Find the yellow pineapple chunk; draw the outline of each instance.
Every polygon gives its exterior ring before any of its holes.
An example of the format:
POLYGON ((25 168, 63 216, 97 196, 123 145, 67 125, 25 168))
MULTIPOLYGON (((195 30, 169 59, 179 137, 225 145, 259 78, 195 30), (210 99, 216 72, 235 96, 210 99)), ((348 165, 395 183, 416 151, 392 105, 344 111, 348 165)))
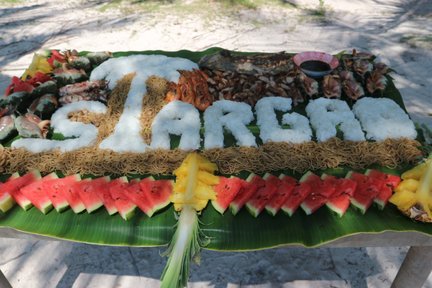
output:
POLYGON ((197 187, 196 186, 195 196, 196 198, 204 200, 216 200, 216 194, 214 190, 211 186, 204 184, 199 181, 197 187))
POLYGON ((196 211, 200 211, 204 209, 207 206, 208 200, 194 199, 193 203, 190 203, 190 204, 196 211))
POLYGON ((408 190, 414 192, 418 189, 419 185, 419 181, 414 179, 406 179, 399 183, 399 185, 395 188, 395 192, 398 192, 404 190, 408 190))
POLYGON ((183 205, 185 204, 178 203, 174 203, 174 207, 175 211, 179 212, 180 211, 183 209, 183 205))
POLYGON ((208 173, 213 173, 218 170, 218 168, 216 164, 208 161, 207 160, 204 162, 200 162, 199 165, 199 169, 205 171, 210 172, 208 173))
POLYGON ((409 190, 401 190, 392 195, 392 197, 388 201, 396 205, 399 209, 403 211, 407 211, 409 209, 417 203, 417 198, 415 193, 409 190))
POLYGON ((407 179, 411 179, 420 180, 421 177, 425 172, 427 168, 427 162, 420 164, 409 170, 405 172, 401 175, 401 177, 403 180, 407 179))
POLYGON ((184 199, 184 195, 181 193, 173 193, 170 198, 172 203, 183 204, 185 204, 184 199))
POLYGON ((176 211, 180 211, 187 205, 198 211, 202 210, 206 207, 209 200, 214 200, 216 196, 212 186, 219 183, 219 177, 212 174, 217 168, 217 166, 198 154, 196 153, 191 153, 185 158, 180 167, 175 170, 174 173, 176 177, 176 181, 173 187, 173 193, 170 200, 174 203, 174 207, 176 211))
POLYGON ((219 184, 220 179, 219 178, 219 177, 209 173, 205 171, 199 171, 197 176, 198 180, 208 185, 215 185, 219 184))

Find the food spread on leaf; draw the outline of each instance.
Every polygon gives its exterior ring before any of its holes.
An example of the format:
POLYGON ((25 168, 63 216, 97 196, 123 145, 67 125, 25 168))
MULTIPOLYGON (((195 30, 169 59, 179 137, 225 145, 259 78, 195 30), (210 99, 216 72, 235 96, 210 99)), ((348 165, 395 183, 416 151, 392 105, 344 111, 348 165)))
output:
POLYGON ((422 157, 421 145, 414 124, 400 103, 386 94, 392 87, 391 69, 382 63, 376 63, 374 55, 355 51, 337 56, 340 65, 320 79, 306 76, 288 53, 242 55, 223 50, 203 57, 198 61, 161 55, 139 55, 122 56, 106 52, 80 53, 74 50, 48 50, 35 55, 31 64, 21 78, 14 77, 0 100, 0 140, 4 146, 0 150, 0 172, 8 176, 0 186, 0 212, 7 213, 18 204, 24 211, 34 207, 44 213, 63 213, 70 208, 73 213, 91 213, 104 208, 109 215, 119 214, 126 222, 141 212, 149 218, 165 213, 171 203, 178 216, 178 223, 168 250, 168 264, 162 276, 162 287, 181 287, 187 284, 190 261, 197 258, 200 250, 209 239, 200 230, 199 215, 209 209, 234 215, 248 211, 251 216, 258 218, 264 213, 276 217, 284 212, 288 220, 296 213, 313 214, 324 206, 342 217, 350 206, 364 214, 374 205, 383 210, 389 201, 411 218, 427 222, 432 219, 431 210, 432 161, 428 159, 400 177, 371 167, 389 167, 394 169, 417 164, 422 157), (346 174, 335 176, 321 171, 344 166, 346 174))

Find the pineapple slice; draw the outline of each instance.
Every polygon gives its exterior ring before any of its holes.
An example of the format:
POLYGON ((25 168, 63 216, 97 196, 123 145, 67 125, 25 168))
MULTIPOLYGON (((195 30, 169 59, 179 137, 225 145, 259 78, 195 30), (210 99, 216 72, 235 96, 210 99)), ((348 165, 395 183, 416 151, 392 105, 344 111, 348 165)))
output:
POLYGON ((195 198, 203 200, 216 200, 216 194, 212 186, 207 185, 203 183, 200 181, 199 180, 196 189, 196 193, 195 198))
POLYGON ((209 200, 213 200, 217 197, 212 186, 219 184, 219 177, 212 174, 217 168, 217 166, 198 154, 196 153, 190 153, 185 159, 179 168, 178 168, 173 172, 176 176, 176 181, 173 188, 173 193, 170 200, 174 203, 174 207, 176 211, 181 211, 187 205, 197 211, 204 209, 206 207, 209 200))
POLYGON ((397 206, 402 212, 408 212, 414 206, 419 207, 424 213, 426 215, 425 220, 432 220, 432 158, 428 158, 425 162, 402 174, 403 181, 396 187, 395 194, 391 197, 389 201, 397 206))
POLYGON ((215 185, 219 184, 219 177, 212 174, 208 172, 204 171, 199 171, 197 176, 198 180, 206 184, 207 185, 215 185))
POLYGON ((419 181, 414 179, 408 179, 401 181, 401 183, 396 187, 395 192, 397 193, 404 190, 415 191, 418 189, 419 185, 419 181))
POLYGON ((403 180, 410 179, 420 180, 421 177, 425 172, 427 168, 427 162, 423 162, 425 163, 420 164, 409 170, 405 172, 401 175, 401 177, 403 180))
MULTIPOLYGON (((393 194, 389 201, 390 202, 397 206, 399 210, 403 211, 407 211, 408 210, 417 203, 417 198, 415 193, 411 190, 403 189, 405 190, 399 189, 400 190, 393 194)), ((400 184, 398 187, 399 188, 400 184)))

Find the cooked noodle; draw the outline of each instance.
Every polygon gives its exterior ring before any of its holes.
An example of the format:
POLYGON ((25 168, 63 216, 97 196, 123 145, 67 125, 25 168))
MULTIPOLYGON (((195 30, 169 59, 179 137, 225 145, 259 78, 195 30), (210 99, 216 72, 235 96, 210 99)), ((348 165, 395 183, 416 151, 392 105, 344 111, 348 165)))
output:
MULTIPOLYGON (((230 147, 222 149, 215 149, 205 150, 201 153, 211 161, 217 163, 222 174, 232 174, 245 170, 260 173, 270 172, 280 170, 292 170, 299 172, 346 166, 356 169, 365 168, 373 164, 395 168, 405 163, 415 163, 422 154, 418 149, 420 145, 417 141, 406 139, 389 139, 383 142, 351 142, 333 138, 326 142, 319 143, 309 142, 301 144, 279 143, 267 143, 257 148, 245 147, 230 147)), ((65 153, 55 152, 38 153, 34 154, 23 149, 4 148, 0 153, 2 168, 5 173, 24 172, 33 169, 37 169, 44 173, 49 173, 53 171, 61 171, 67 175, 76 173, 100 175, 157 174, 169 174, 178 167, 188 152, 179 150, 152 150, 142 153, 117 153, 92 147, 65 153)))

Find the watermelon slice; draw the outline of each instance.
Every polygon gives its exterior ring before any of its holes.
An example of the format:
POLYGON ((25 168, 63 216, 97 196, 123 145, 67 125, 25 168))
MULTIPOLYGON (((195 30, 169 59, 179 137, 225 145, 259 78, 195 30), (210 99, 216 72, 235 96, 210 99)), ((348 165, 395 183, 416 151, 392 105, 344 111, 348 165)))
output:
POLYGON ((239 211, 252 196, 259 188, 264 186, 265 184, 265 180, 264 180, 259 176, 253 173, 251 173, 248 177, 244 183, 244 185, 237 194, 233 201, 230 204, 230 209, 233 215, 236 215, 239 211))
POLYGON ((75 213, 79 213, 85 210, 85 207, 82 201, 77 192, 75 192, 72 188, 75 183, 81 180, 80 174, 75 174, 62 178, 43 181, 42 185, 45 192, 48 196, 57 212, 61 212, 67 209, 69 205, 75 213))
POLYGON ((150 201, 152 210, 151 215, 163 208, 170 204, 170 197, 172 193, 173 181, 169 180, 156 180, 155 181, 153 177, 149 177, 144 179, 139 182, 140 187, 144 194, 146 198, 150 201))
POLYGON ((357 187, 354 194, 350 200, 352 205, 356 207, 364 214, 371 205, 376 197, 380 192, 385 183, 382 180, 369 177, 366 175, 351 171, 347 174, 347 178, 351 179, 357 183, 357 187))
POLYGON ((58 175, 54 172, 47 175, 41 179, 21 188, 20 192, 32 202, 32 204, 44 214, 46 214, 53 209, 53 205, 49 197, 43 188, 43 182, 49 180, 58 179, 58 175))
POLYGON ((275 216, 282 206, 285 203, 292 193, 297 183, 297 181, 295 178, 281 174, 279 177, 280 180, 279 185, 276 192, 266 205, 265 208, 267 212, 273 216, 275 216))
POLYGON ((398 186, 401 181, 400 177, 396 175, 387 174, 377 170, 368 169, 365 173, 367 175, 371 178, 380 180, 380 181, 384 182, 384 184, 381 189, 377 196, 375 197, 374 201, 381 210, 385 207, 388 201, 392 195, 393 194, 393 190, 398 186))
POLYGON ((243 179, 236 177, 232 177, 228 178, 224 177, 220 177, 220 183, 213 188, 216 193, 216 200, 212 200, 211 202, 214 208, 221 214, 223 214, 229 206, 231 202, 236 196, 240 190, 245 184, 243 179))
MULTIPOLYGON (((6 190, 1 187, 5 184, 1 183, 0 186, 0 211, 5 212, 6 212, 9 210, 14 206, 15 202, 13 198, 10 193, 6 190)), ((9 181, 15 179, 19 177, 19 175, 18 173, 14 173, 9 177, 7 181, 9 181)))
POLYGON ((146 214, 150 217, 157 211, 167 206, 170 202, 170 197, 172 193, 172 181, 168 180, 156 180, 152 177, 148 177, 140 181, 136 179, 132 180, 133 183, 127 187, 127 191, 126 196, 135 204, 146 214))
POLYGON ((14 198, 15 202, 19 205, 25 210, 31 209, 32 205, 31 201, 20 192, 21 188, 34 182, 41 179, 41 175, 40 175, 39 171, 32 171, 20 177, 13 179, 9 180, 0 187, 0 194, 8 193, 14 198))
POLYGON ((344 215, 350 204, 350 199, 354 194, 357 184, 356 182, 350 179, 345 178, 341 178, 337 179, 333 176, 330 176, 324 173, 321 178, 325 179, 329 177, 333 177, 336 181, 335 186, 335 192, 327 201, 326 205, 329 209, 333 211, 341 217, 344 215))
MULTIPOLYGON (((136 205, 149 217, 153 216, 154 211, 152 208, 152 204, 145 194, 144 193, 141 188, 140 181, 139 179, 133 179, 130 184, 130 185, 126 187, 126 194, 125 192, 126 197, 136 205)), ((155 179, 153 177, 149 177, 150 181, 155 179)))
POLYGON ((246 207, 251 214, 256 218, 264 209, 266 205, 272 198, 276 193, 280 184, 281 180, 278 178, 268 173, 266 173, 263 178, 265 181, 265 185, 257 189, 250 199, 246 202, 246 207))
POLYGON ((325 205, 330 197, 335 193, 336 189, 336 184, 337 178, 333 176, 325 176, 323 180, 323 177, 319 180, 312 182, 312 191, 302 203, 301 206, 307 215, 309 215, 313 213, 321 207, 325 205))
POLYGON ((307 198, 309 194, 313 192, 313 183, 319 181, 320 181, 320 177, 309 171, 303 175, 287 200, 282 206, 281 209, 291 217, 303 201, 307 198))
POLYGON ((103 206, 103 199, 99 195, 98 190, 103 188, 110 180, 108 176, 106 177, 102 177, 94 179, 90 179, 88 178, 78 182, 72 185, 72 190, 76 193, 78 193, 79 197, 82 201, 88 213, 90 213, 98 209, 103 206))
POLYGON ((128 185, 129 185, 127 177, 124 176, 111 181, 108 185, 108 189, 111 196, 114 200, 114 204, 120 215, 123 219, 127 221, 134 215, 136 206, 125 194, 128 185))
MULTIPOLYGON (((13 198, 8 191, 4 190, 1 188, 4 184, 5 183, 0 183, 0 211, 5 212, 9 210, 14 206, 15 202, 13 198)), ((20 177, 18 173, 13 173, 6 181, 6 182, 13 179, 20 177)))
MULTIPOLYGON (((101 181, 102 181, 101 185, 95 185, 94 190, 102 201, 109 215, 112 215, 118 212, 118 211, 115 205, 115 201, 111 194, 109 190, 110 182, 111 182, 109 177, 100 177, 101 181)), ((93 180, 94 181, 98 179, 93 180)))

